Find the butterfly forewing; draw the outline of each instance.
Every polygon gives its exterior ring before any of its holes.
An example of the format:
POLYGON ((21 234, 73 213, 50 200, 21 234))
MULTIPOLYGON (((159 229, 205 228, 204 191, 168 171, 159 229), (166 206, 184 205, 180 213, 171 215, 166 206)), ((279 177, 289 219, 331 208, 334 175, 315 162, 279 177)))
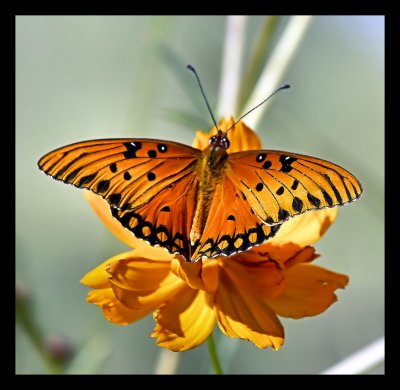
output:
POLYGON ((146 203, 161 191, 187 175, 191 171, 198 158, 200 151, 189 146, 173 142, 142 139, 111 139, 88 141, 70 145, 56 150, 44 156, 39 162, 39 167, 47 174, 58 180, 68 183, 80 188, 86 188, 103 197, 114 207, 122 209, 134 209, 146 203))
POLYGON ((271 225, 280 224, 292 216, 303 213, 310 210, 343 205, 357 199, 362 191, 361 184, 351 173, 339 166, 330 162, 310 156, 278 151, 262 150, 233 153, 229 158, 231 169, 229 173, 237 187, 246 198, 254 212, 266 223, 271 225))

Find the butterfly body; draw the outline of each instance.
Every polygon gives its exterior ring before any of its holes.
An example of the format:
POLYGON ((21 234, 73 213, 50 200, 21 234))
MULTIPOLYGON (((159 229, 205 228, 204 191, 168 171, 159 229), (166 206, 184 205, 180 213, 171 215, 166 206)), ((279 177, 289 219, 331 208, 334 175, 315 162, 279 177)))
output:
MULTIPOLYGON (((232 141, 236 132, 244 131, 247 138, 255 134, 240 121, 227 136, 223 131, 214 129, 207 145, 199 149, 175 142, 150 139, 115 139, 86 141, 66 146, 49 153, 39 161, 39 168, 52 177, 80 188, 86 188, 103 197, 110 204, 112 215, 137 237, 181 255, 188 261, 197 261, 203 257, 228 256, 260 244, 275 235, 281 226, 288 218, 307 211, 346 204, 358 198, 363 190, 355 177, 342 168, 330 162, 312 157, 286 152, 267 150, 249 150, 238 152, 232 141)), ((233 119, 224 126, 229 129, 233 119)))
POLYGON ((197 176, 199 180, 196 198, 196 209, 190 233, 190 241, 192 248, 201 237, 210 209, 210 207, 215 191, 222 181, 228 166, 228 155, 227 150, 229 147, 229 141, 223 132, 219 132, 216 136, 211 137, 207 148, 203 150, 198 162, 197 171, 197 176))

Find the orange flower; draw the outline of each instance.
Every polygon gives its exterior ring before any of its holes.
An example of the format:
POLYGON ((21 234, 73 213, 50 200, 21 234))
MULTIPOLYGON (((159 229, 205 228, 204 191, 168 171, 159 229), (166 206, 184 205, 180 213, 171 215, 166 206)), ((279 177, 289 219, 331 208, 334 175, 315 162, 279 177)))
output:
MULTIPOLYGON (((311 264, 318 256, 310 245, 318 240, 335 220, 338 209, 327 209, 306 213, 284 223, 277 235, 262 245, 232 256, 201 260, 195 263, 189 263, 159 247, 153 247, 135 237, 112 217, 109 206, 105 200, 85 190, 85 196, 97 214, 111 231, 134 250, 113 257, 91 271, 82 279, 82 283, 94 289, 88 293, 87 300, 99 306, 107 319, 116 324, 126 325, 140 319, 154 311, 155 328, 151 336, 157 339, 157 345, 176 351, 184 351, 198 346, 208 338, 217 323, 222 332, 228 336, 248 340, 261 348, 271 347, 276 350, 284 343, 284 330, 278 316, 296 318, 318 315, 323 312, 337 299, 334 291, 347 285, 348 277, 311 264)), ((257 135, 240 122, 230 133, 230 152, 262 148, 257 135)), ((203 149, 208 142, 209 135, 198 131, 193 146, 203 149)), ((233 122, 232 118, 219 124, 221 128, 228 128, 233 122)))

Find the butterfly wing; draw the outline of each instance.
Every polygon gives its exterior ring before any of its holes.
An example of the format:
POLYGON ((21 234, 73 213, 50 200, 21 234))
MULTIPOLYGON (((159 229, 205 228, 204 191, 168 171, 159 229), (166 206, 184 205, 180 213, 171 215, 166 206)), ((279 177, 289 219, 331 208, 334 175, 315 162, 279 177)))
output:
POLYGON ((362 191, 361 183, 350 173, 336 164, 313 157, 285 152, 265 150, 256 151, 252 150, 230 154, 228 158, 228 164, 223 181, 216 188, 202 235, 197 244, 193 256, 194 261, 203 257, 212 257, 220 255, 231 255, 260 244, 275 235, 284 221, 296 215, 312 210, 343 205, 357 199, 362 191))
POLYGON ((202 257, 213 257, 222 255, 227 256, 244 251, 267 240, 275 235, 279 229, 280 225, 271 226, 266 224, 255 214, 246 198, 232 179, 231 174, 226 174, 223 181, 216 187, 210 207, 210 211, 204 229, 200 238, 194 246, 194 252, 192 256, 192 261, 196 261, 202 257))
POLYGON ((312 210, 338 206, 354 201, 362 194, 362 188, 360 182, 349 172, 343 168, 331 162, 309 156, 279 151, 262 150, 233 153, 229 158, 231 168, 228 173, 239 190, 246 198, 255 214, 266 223, 270 225, 279 224, 296 215, 312 210))
POLYGON ((160 245, 175 253, 180 253, 190 258, 188 242, 189 233, 195 207, 197 180, 194 170, 200 154, 199 150, 186 145, 173 142, 144 139, 107 139, 81 142, 63 147, 47 154, 38 163, 40 169, 54 178, 79 188, 86 188, 103 197, 112 207, 112 212, 122 225, 132 231, 137 237, 142 238, 154 245, 160 245))
POLYGON ((176 180, 174 183, 163 189, 154 197, 147 202, 133 210, 124 210, 112 208, 112 214, 123 226, 129 230, 137 237, 147 241, 152 245, 158 245, 166 248, 169 252, 181 254, 188 260, 191 258, 192 249, 189 238, 191 226, 193 220, 196 204, 196 191, 198 183, 197 177, 192 171, 189 174, 176 180))

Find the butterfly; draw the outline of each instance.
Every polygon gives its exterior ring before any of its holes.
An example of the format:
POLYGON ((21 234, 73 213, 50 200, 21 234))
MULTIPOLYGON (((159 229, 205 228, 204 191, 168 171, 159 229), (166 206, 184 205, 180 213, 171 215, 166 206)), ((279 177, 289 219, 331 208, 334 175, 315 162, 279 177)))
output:
POLYGON ((362 194, 362 186, 355 176, 343 168, 331 162, 305 155, 275 150, 249 150, 230 153, 230 138, 236 127, 245 126, 241 121, 229 132, 215 128, 207 146, 202 150, 177 142, 140 138, 107 139, 78 142, 55 150, 42 157, 38 163, 39 168, 53 178, 80 188, 88 189, 104 198, 110 205, 113 217, 137 237, 155 245, 166 248, 169 252, 181 255, 188 261, 195 262, 202 258, 211 258, 222 255, 229 256, 246 250, 262 243, 275 235, 283 223, 291 217, 313 210, 344 205, 357 199, 362 194))

